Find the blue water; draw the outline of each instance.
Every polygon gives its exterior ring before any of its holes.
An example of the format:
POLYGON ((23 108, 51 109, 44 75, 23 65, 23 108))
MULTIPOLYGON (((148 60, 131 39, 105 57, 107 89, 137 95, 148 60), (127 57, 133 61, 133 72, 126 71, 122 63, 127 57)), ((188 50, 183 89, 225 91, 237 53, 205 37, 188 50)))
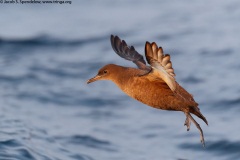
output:
POLYGON ((127 1, 94 0, 90 1, 74 1, 70 4, 45 5, 0 4, 0 149, 0 160, 130 160, 188 160, 197 159, 220 160, 233 160, 240 159, 240 87, 239 83, 240 71, 240 4, 239 0, 187 1, 145 1, 141 0, 127 1), (135 67, 132 63, 124 60, 114 53, 111 47, 109 38, 111 34, 116 34, 143 54, 145 41, 155 41, 164 48, 165 52, 171 54, 177 81, 192 94, 209 122, 208 127, 199 119, 195 118, 200 124, 205 134, 206 148, 202 148, 198 131, 193 124, 188 133, 184 125, 185 117, 182 112, 170 112, 153 109, 130 98, 120 91, 111 81, 101 81, 87 85, 86 80, 96 74, 99 68, 109 63, 135 67))

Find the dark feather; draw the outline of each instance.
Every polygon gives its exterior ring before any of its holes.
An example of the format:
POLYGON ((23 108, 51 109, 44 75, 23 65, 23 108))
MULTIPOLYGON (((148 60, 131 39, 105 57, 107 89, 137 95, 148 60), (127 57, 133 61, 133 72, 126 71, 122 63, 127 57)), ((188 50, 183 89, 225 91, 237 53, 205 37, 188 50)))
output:
POLYGON ((115 36, 111 35, 111 44, 114 51, 121 57, 127 60, 131 61, 137 65, 138 67, 138 68, 150 71, 151 69, 150 67, 146 66, 146 63, 142 55, 137 52, 133 46, 128 46, 126 42, 123 40, 122 40, 117 36, 115 36))

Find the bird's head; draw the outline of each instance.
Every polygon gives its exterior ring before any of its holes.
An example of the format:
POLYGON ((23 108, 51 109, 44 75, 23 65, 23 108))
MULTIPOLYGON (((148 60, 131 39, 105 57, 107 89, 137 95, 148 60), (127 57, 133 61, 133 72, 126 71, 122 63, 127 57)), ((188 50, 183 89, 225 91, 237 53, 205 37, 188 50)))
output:
POLYGON ((95 77, 91 78, 87 81, 87 84, 94 82, 98 80, 112 80, 114 79, 114 75, 119 72, 118 71, 119 66, 113 64, 109 64, 103 67, 99 70, 97 75, 95 77))

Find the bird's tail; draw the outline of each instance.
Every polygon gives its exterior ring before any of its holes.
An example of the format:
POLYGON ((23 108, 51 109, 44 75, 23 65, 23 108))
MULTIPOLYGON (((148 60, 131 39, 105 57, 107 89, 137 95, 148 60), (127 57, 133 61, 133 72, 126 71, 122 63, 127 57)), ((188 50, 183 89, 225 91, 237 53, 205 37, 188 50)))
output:
POLYGON ((203 120, 208 126, 208 123, 207 119, 203 116, 198 107, 191 107, 190 109, 190 113, 192 113, 203 120))

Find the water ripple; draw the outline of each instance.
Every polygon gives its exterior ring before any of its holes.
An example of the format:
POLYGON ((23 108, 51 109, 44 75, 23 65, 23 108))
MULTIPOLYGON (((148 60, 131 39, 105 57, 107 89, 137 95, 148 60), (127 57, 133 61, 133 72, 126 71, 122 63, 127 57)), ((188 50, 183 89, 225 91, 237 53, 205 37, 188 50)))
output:
POLYGON ((70 157, 77 160, 95 160, 89 156, 85 155, 75 154, 76 155, 71 155, 70 157))
POLYGON ((240 141, 236 141, 234 142, 224 139, 223 140, 213 141, 208 141, 206 145, 206 147, 204 150, 197 142, 196 144, 190 143, 185 143, 179 146, 179 148, 186 149, 201 151, 206 150, 207 152, 211 152, 218 155, 222 155, 226 156, 226 155, 230 157, 239 157, 240 155, 240 141))
POLYGON ((71 46, 77 46, 85 44, 94 43, 102 41, 107 39, 110 37, 107 35, 105 35, 97 37, 88 37, 81 39, 69 40, 58 38, 53 37, 48 35, 38 35, 34 37, 24 38, 15 38, 17 39, 11 38, 13 39, 1 38, 0 36, 0 47, 1 47, 5 45, 9 45, 30 47, 36 46, 34 47, 45 46, 49 47, 64 46, 62 47, 71 46))
POLYGON ((87 135, 74 135, 70 137, 54 137, 59 140, 63 140, 65 144, 74 145, 78 145, 92 148, 104 150, 109 151, 116 151, 113 146, 109 141, 105 140, 101 140, 91 136, 87 135))
POLYGON ((18 75, 19 76, 4 75, 0 75, 0 81, 8 83, 11 83, 15 85, 18 83, 26 82, 26 80, 29 84, 29 81, 40 82, 38 83, 43 83, 43 81, 41 81, 37 75, 32 73, 28 73, 30 74, 18 75))
POLYGON ((30 160, 34 160, 36 159, 32 153, 27 149, 18 141, 13 139, 9 139, 9 140, 0 141, 0 159, 13 159, 20 160, 18 159, 30 160))

